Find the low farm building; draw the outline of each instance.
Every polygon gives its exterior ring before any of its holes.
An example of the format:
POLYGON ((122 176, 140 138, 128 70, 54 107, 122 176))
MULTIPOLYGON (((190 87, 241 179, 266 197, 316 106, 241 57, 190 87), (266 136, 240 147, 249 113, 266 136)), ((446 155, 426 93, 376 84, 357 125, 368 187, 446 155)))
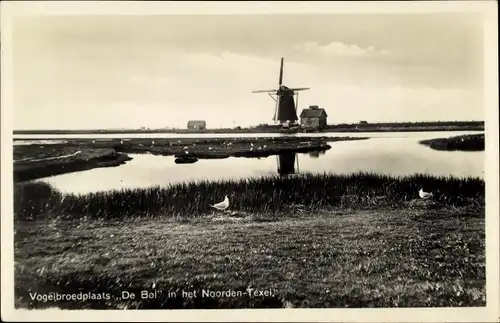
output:
POLYGON ((206 128, 206 122, 203 120, 192 120, 188 122, 187 127, 190 130, 205 130, 206 128))
POLYGON ((300 115, 300 123, 302 127, 309 128, 315 128, 320 129, 326 127, 327 123, 327 116, 328 118, 326 111, 322 108, 317 107, 319 106, 310 106, 309 108, 303 109, 300 115))

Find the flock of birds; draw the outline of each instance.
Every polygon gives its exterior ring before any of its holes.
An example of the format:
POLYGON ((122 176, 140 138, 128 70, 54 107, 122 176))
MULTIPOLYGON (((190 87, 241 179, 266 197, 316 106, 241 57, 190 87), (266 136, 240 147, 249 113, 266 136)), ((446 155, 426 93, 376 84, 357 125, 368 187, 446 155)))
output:
MULTIPOLYGON (((225 197, 223 201, 210 206, 220 211, 225 211, 229 208, 230 204, 230 202, 227 194, 225 197)), ((423 199, 428 199, 433 197, 434 196, 432 192, 426 192, 421 188, 418 193, 420 198, 423 199)))

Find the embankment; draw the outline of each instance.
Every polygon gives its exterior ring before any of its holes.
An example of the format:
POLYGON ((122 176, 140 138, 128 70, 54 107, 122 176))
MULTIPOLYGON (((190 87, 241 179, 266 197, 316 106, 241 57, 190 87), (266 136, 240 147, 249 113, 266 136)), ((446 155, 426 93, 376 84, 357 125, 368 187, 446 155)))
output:
POLYGON ((484 151, 485 147, 485 142, 484 133, 478 134, 457 136, 446 138, 439 138, 427 140, 423 140, 418 143, 428 146, 433 149, 437 150, 454 151, 484 151))
MULTIPOLYGON (((23 146, 23 149, 27 151, 34 149, 30 157, 24 157, 14 160, 14 182, 27 181, 45 177, 97 168, 118 166, 131 159, 125 154, 119 153, 112 149, 93 149, 73 147, 73 149, 66 147, 60 150, 50 147, 44 148, 23 146), (73 151, 72 153, 64 154, 65 151, 73 151), (33 155, 38 155, 38 158, 34 158, 33 155)), ((19 156, 19 152, 13 154, 19 156)), ((28 153, 24 156, 31 154, 28 153)))

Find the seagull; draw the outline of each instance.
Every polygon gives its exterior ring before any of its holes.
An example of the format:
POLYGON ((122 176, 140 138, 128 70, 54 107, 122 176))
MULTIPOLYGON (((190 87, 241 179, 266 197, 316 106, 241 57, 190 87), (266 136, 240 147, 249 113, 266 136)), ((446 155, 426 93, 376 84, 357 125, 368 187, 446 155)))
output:
POLYGON ((419 190, 419 194, 420 198, 425 199, 429 198, 433 196, 433 193, 430 193, 424 192, 422 188, 419 190))
POLYGON ((221 202, 210 206, 218 210, 224 211, 225 210, 229 207, 230 203, 227 195, 225 195, 224 201, 221 202))

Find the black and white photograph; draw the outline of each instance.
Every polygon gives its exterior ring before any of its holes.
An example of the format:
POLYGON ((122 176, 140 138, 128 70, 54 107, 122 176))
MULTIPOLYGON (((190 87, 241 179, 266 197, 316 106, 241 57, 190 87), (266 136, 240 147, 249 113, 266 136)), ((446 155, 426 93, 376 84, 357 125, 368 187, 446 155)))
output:
MULTIPOLYGON (((288 321, 313 317, 306 314, 294 318, 295 309, 389 310, 384 316, 360 317, 362 321, 390 319, 393 308, 477 310, 475 318, 485 322, 498 320, 498 103, 492 105, 492 87, 497 91, 498 56, 496 2, 424 2, 422 10, 413 2, 316 3, 315 10, 285 10, 307 5, 303 2, 273 2, 273 10, 251 10, 250 1, 213 4, 206 2, 177 3, 184 10, 167 10, 176 3, 134 2, 89 2, 80 13, 68 2, 47 2, 47 8, 35 2, 2 4, 2 294, 10 294, 11 312, 32 313, 31 320, 38 320, 43 314, 89 310, 117 310, 121 318, 141 317, 141 310, 190 310, 203 322, 202 310, 218 310, 222 318, 226 310, 273 310, 288 321)), ((403 315, 399 321, 467 320, 466 312, 450 312, 449 317, 420 317, 403 315)), ((249 314, 232 320, 253 320, 249 314)), ((267 8, 265 3, 254 2, 255 8, 267 8)), ((324 315, 322 321, 340 318, 324 315)))

